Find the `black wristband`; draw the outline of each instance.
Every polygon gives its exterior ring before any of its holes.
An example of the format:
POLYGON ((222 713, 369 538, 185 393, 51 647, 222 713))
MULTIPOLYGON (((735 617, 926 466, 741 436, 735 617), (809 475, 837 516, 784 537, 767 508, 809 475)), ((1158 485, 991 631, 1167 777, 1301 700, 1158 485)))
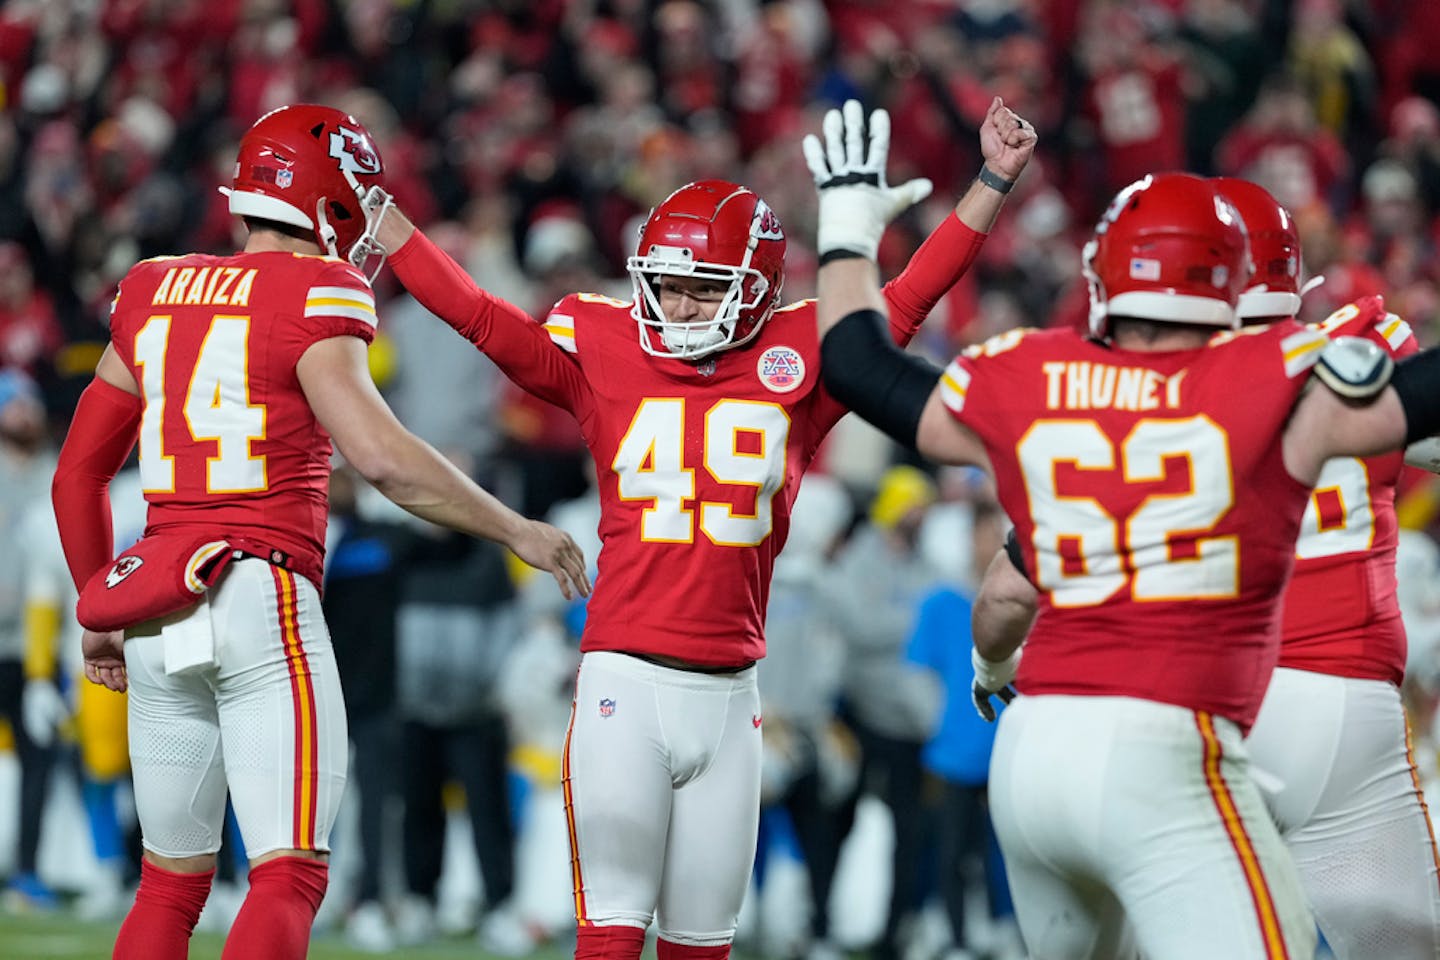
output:
POLYGON ((1432 348, 1411 356, 1396 364, 1390 383, 1396 392, 1406 417, 1406 445, 1440 432, 1440 348, 1432 348))
POLYGON ((914 449, 921 414, 941 375, 941 370, 922 358, 903 352, 888 335, 885 317, 874 309, 860 309, 847 314, 826 335, 821 344, 821 373, 824 384, 835 398, 901 444, 914 449))
POLYGON ((1003 194, 1008 194, 1014 186, 1015 181, 1006 179, 987 168, 983 163, 977 176, 980 183, 1003 194))
POLYGON ((823 252, 818 259, 818 266, 822 267, 833 262, 848 259, 868 259, 864 253, 844 248, 836 248, 823 252))

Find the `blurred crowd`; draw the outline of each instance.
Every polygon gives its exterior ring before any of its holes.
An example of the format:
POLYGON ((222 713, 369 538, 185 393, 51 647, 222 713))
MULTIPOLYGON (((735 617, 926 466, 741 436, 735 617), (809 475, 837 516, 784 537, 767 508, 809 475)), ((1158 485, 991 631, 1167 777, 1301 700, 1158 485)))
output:
MULTIPOLYGON (((0 9, 0 684, 27 682, 26 516, 45 498, 56 442, 105 342, 116 282, 138 258, 192 251, 233 252, 241 238, 216 187, 229 182, 238 136, 265 110, 296 101, 324 102, 355 114, 376 137, 397 202, 489 290, 538 314, 572 290, 631 296, 623 265, 648 209, 681 183, 708 176, 745 182, 773 205, 788 233, 785 300, 814 293, 814 191, 798 145, 826 108, 850 96, 892 114, 891 178, 931 177, 936 194, 886 235, 881 269, 893 276, 978 170, 977 129, 994 93, 1040 130, 1040 147, 973 269, 936 310, 919 347, 939 358, 1011 326, 1084 323, 1088 303, 1078 250, 1112 193, 1141 174, 1166 168, 1250 177, 1296 213, 1305 253, 1307 320, 1376 292, 1432 346, 1440 334, 1440 5, 1428 0, 114 0, 9 0, 0 9)), ((986 829, 983 803, 988 734, 968 705, 968 596, 1004 525, 986 484, 972 474, 892 469, 889 442, 852 425, 821 454, 830 475, 808 478, 777 576, 766 667, 766 811, 757 892, 801 861, 812 908, 804 930, 751 914, 754 945, 786 955, 852 945, 845 911, 840 850, 882 807, 888 814, 889 905, 864 938, 883 956, 1006 952, 1004 886, 986 829), (927 901, 950 933, 925 939, 915 921, 927 901)), ((339 474, 326 593, 356 739, 355 806, 331 919, 376 949, 432 935, 453 850, 433 842, 465 810, 484 896, 458 925, 478 924, 496 952, 520 952, 565 928, 567 871, 556 783, 582 609, 554 608, 487 548, 451 541, 366 508, 366 492, 339 474)), ((593 559, 596 506, 576 425, 565 415, 510 388, 495 369, 382 274, 372 371, 404 422, 518 507, 571 528, 593 559)), ((1440 570, 1433 539, 1416 533, 1402 549, 1402 598, 1412 619, 1412 700, 1424 735, 1440 683, 1434 644, 1440 570)), ((26 906, 53 904, 23 828, 0 863, 26 906)), ((1440 495, 1422 479, 1404 493, 1402 524, 1430 528, 1440 495)), ((46 747, 11 716, 12 742, 23 752, 46 747)), ((1422 736, 1422 769, 1436 773, 1435 751, 1422 736)), ((103 855, 124 861, 109 827, 103 855)))
MULTIPOLYGON (((1075 253, 1109 195, 1145 171, 1175 169, 1250 177, 1268 188, 1300 218, 1309 274, 1328 278, 1310 300, 1312 312, 1376 291, 1426 334, 1440 324, 1440 265, 1434 252, 1440 191, 1440 52, 1424 40, 1440 31, 1440 9, 1418 0, 633 0, 10 0, 0 14, 0 363, 34 373, 60 419, 95 355, 116 281, 137 258, 186 251, 232 251, 237 237, 216 186, 228 181, 238 135, 265 110, 294 101, 326 102, 354 113, 377 137, 393 192, 415 221, 438 230, 487 285, 538 311, 556 291, 622 276, 637 222, 659 198, 686 181, 713 175, 747 183, 774 205, 790 235, 787 292, 794 298, 813 292, 813 191, 796 143, 825 107, 850 96, 890 109, 896 129, 892 176, 928 175, 937 193, 888 237, 882 260, 894 271, 978 169, 975 132, 994 93, 1039 128, 1041 146, 975 272, 947 303, 936 352, 1000 326, 1067 322, 1085 313, 1085 290, 1075 253)), ((506 427, 526 440, 524 421, 506 427)))

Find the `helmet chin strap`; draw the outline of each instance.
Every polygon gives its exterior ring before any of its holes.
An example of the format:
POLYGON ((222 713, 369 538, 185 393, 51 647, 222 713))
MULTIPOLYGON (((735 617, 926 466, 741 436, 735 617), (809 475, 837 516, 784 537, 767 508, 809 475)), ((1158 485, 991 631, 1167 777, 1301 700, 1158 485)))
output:
POLYGON ((724 324, 690 324, 667 322, 660 327, 660 336, 667 349, 674 353, 693 358, 691 350, 703 350, 708 351, 725 343, 729 338, 729 332, 724 324))
POLYGON ((329 223, 325 213, 325 198, 321 197, 316 204, 316 212, 317 238, 331 257, 338 257, 336 243, 337 235, 335 230, 329 223))

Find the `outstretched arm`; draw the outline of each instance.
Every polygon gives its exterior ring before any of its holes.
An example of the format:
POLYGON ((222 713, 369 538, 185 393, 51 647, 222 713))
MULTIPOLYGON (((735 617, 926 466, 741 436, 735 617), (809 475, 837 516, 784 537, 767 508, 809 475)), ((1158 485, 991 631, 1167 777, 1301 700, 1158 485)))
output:
POLYGON ((553 575, 566 599, 590 593, 584 558, 572 538, 550 525, 526 519, 483 490, 424 441, 410 433, 395 417, 377 391, 367 369, 365 344, 359 338, 342 336, 322 340, 309 347, 296 365, 298 378, 317 419, 329 431, 341 453, 374 487, 396 504, 422 519, 505 545, 526 562, 553 575))
POLYGON ((388 261, 403 286, 425 307, 485 353, 514 382, 529 393, 581 417, 590 390, 575 362, 551 341, 545 329, 520 308, 481 289, 456 261, 430 241, 397 207, 388 210, 375 231, 378 240, 390 253, 388 261))

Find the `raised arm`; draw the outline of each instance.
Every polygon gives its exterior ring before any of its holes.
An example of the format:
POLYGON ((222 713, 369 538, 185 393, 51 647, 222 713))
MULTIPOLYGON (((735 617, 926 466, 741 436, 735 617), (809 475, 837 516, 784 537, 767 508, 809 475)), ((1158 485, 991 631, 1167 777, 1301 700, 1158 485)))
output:
POLYGON ((903 444, 938 462, 990 466, 982 443, 975 434, 948 414, 939 395, 940 370, 924 359, 905 353, 885 334, 887 307, 879 285, 875 256, 884 228, 897 214, 930 193, 930 182, 917 179, 893 188, 885 183, 884 170, 889 137, 889 116, 881 109, 871 114, 868 137, 860 104, 849 100, 842 111, 830 110, 824 120, 825 145, 814 134, 805 137, 804 152, 820 193, 818 241, 820 260, 817 313, 821 343, 821 370, 825 385, 836 399, 903 444))
POLYGON ((456 261, 440 249, 396 207, 388 208, 376 229, 377 240, 390 252, 388 261, 399 280, 419 302, 487 355, 512 381, 526 391, 579 417, 584 415, 590 392, 582 372, 571 358, 551 341, 544 328, 523 310, 481 289, 456 261))
POLYGON ((322 340, 307 348, 295 368, 311 408, 348 462, 387 498, 418 517, 474 536, 502 543, 528 564, 552 573, 566 598, 590 593, 583 555, 570 537, 550 525, 526 519, 483 490, 424 441, 413 435, 397 420, 377 390, 366 366, 366 346, 359 338, 341 336, 322 340))
POLYGON ((891 336, 900 344, 908 343, 937 303, 967 271, 975 260, 1005 201, 1006 196, 1034 153, 1037 138, 1033 126, 1005 107, 1002 98, 994 97, 980 130, 980 145, 983 158, 981 169, 955 207, 953 215, 946 217, 914 254, 904 270, 883 288, 890 308, 891 336))

